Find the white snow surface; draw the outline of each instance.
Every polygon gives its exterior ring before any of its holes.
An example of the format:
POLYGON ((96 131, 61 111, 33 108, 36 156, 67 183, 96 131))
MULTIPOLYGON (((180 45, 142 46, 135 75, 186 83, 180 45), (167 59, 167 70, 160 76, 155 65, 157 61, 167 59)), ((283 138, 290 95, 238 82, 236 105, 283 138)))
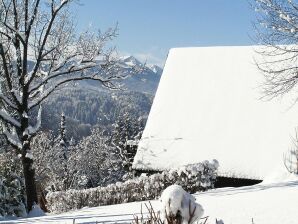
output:
POLYGON ((35 204, 30 212, 29 211, 28 218, 34 217, 38 217, 45 216, 45 212, 40 208, 40 206, 35 204))
POLYGON ((162 220, 166 220, 167 215, 174 215, 174 217, 179 213, 180 213, 182 220, 182 224, 188 224, 190 220, 193 224, 195 221, 200 219, 203 215, 204 211, 201 205, 197 203, 195 197, 190 194, 184 190, 181 186, 177 185, 171 185, 165 189, 161 195, 160 200, 161 205, 160 209, 161 215, 162 220), (193 214, 193 217, 190 217, 190 214, 193 214))
MULTIPOLYGON (((204 216, 209 216, 208 220, 205 224, 215 224, 215 219, 222 220, 224 224, 252 224, 252 218, 255 224, 293 224, 297 223, 298 217, 297 209, 298 187, 298 180, 297 176, 295 180, 272 183, 269 182, 256 185, 237 188, 224 188, 212 190, 201 193, 197 193, 193 195, 202 206, 204 210, 204 216)), ((131 223, 134 214, 138 214, 141 210, 146 211, 144 204, 149 202, 135 202, 124 204, 87 208, 57 215, 51 215, 40 217, 12 220, 0 221, 0 223, 10 224, 15 223, 21 224, 26 223, 57 223, 72 224, 75 218, 75 223, 103 223, 131 223)), ((158 210, 160 205, 159 201, 151 201, 155 210, 158 210)))
POLYGON ((254 59, 258 59, 256 52, 257 46, 177 48, 170 50, 158 88, 134 161, 133 167, 142 170, 162 170, 207 160, 217 159, 220 165, 219 170, 219 175, 223 176, 262 179, 272 171, 285 169, 283 163, 283 155, 291 146, 291 136, 294 136, 295 128, 298 124, 298 105, 291 106, 295 99, 290 96, 286 98, 269 101, 261 100, 261 85, 263 81, 263 76, 256 66, 254 59))
POLYGON ((27 152, 25 156, 25 157, 30 159, 33 160, 34 158, 33 153, 31 152, 27 152))

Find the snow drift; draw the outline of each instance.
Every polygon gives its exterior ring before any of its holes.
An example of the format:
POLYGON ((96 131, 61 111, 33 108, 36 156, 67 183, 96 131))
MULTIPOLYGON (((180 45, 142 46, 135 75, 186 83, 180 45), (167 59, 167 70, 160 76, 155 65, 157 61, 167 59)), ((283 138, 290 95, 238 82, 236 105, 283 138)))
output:
POLYGON ((259 57, 255 52, 256 46, 243 46, 241 47, 217 47, 179 48, 170 50, 162 76, 144 132, 135 157, 133 167, 142 170, 163 170, 199 161, 216 159, 220 162, 219 175, 224 176, 258 179, 262 179, 274 169, 283 169, 283 153, 292 145, 290 136, 294 134, 295 127, 298 123, 298 106, 290 107, 295 99, 290 97, 286 99, 269 101, 260 100, 260 88, 263 76, 253 61, 259 57))

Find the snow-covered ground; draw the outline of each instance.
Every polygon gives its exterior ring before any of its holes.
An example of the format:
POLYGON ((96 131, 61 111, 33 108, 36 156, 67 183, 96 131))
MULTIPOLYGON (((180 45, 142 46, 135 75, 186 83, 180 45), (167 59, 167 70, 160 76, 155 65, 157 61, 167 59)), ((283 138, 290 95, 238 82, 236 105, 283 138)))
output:
MULTIPOLYGON (((298 195, 298 178, 286 178, 282 177, 283 181, 279 180, 276 176, 271 176, 262 183, 257 185, 237 188, 226 188, 211 190, 207 192, 194 194, 197 200, 203 207, 205 212, 204 216, 209 216, 207 224, 215 224, 215 218, 223 220, 225 224, 293 224, 298 223, 297 201, 298 195)), ((145 210, 144 201, 124 204, 98 207, 94 208, 86 208, 76 211, 55 215, 50 215, 42 217, 4 221, 0 223, 75 223, 84 223, 130 223, 133 218, 133 214, 139 213, 143 203, 143 211, 145 210)), ((157 210, 159 206, 159 201, 152 201, 152 205, 157 210)))

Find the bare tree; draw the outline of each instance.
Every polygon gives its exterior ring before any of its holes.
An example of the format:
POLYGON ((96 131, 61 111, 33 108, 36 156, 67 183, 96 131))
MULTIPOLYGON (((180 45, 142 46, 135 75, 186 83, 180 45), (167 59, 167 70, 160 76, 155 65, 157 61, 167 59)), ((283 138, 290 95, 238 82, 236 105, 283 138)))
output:
POLYGON ((42 106, 43 101, 56 90, 72 82, 80 80, 95 80, 106 87, 114 89, 118 87, 113 81, 128 75, 120 73, 119 64, 115 56, 113 48, 106 48, 110 40, 116 36, 116 29, 110 29, 105 33, 86 31, 79 35, 75 35, 75 27, 70 17, 68 5, 74 1, 71 0, 0 0, 0 76, 3 83, 0 95, 0 101, 3 105, 0 115, 0 119, 3 123, 5 136, 21 158, 26 190, 28 211, 32 210, 32 205, 37 202, 37 195, 35 181, 35 172, 33 166, 33 159, 30 147, 31 140, 40 127, 42 106), (32 117, 32 110, 38 110, 38 117, 32 117))
POLYGON ((253 0, 254 4, 252 5, 257 13, 257 18, 255 24, 256 34, 256 41, 264 46, 257 49, 257 52, 262 56, 256 61, 259 68, 263 73, 265 78, 264 87, 264 96, 270 99, 278 96, 282 96, 297 88, 298 76, 298 15, 298 5, 296 0, 253 0))

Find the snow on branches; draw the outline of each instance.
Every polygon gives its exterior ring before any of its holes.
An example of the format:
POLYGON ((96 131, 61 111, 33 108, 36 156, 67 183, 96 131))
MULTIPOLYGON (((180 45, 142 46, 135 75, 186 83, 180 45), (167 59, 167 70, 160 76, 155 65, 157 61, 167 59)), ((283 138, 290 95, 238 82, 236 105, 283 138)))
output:
POLYGON ((297 46, 298 38, 298 6, 297 1, 271 0, 256 0, 254 5, 256 13, 256 20, 255 24, 256 36, 255 38, 257 43, 263 45, 257 51, 261 57, 257 57, 255 60, 258 67, 264 74, 263 92, 264 97, 270 99, 287 94, 291 91, 295 92, 297 88, 298 77, 297 75, 298 67, 297 63, 298 57, 298 44, 297 46))
POLYGON ((41 132, 32 140, 32 148, 35 162, 34 166, 36 170, 36 175, 38 180, 44 188, 51 191, 55 191, 73 189, 83 189, 89 187, 106 186, 107 184, 114 183, 122 179, 124 172, 121 166, 121 161, 118 155, 115 147, 109 144, 109 138, 98 129, 93 129, 91 135, 82 139, 77 145, 70 145, 69 142, 65 136, 65 122, 63 118, 62 119, 59 136, 56 139, 51 133, 41 132))

